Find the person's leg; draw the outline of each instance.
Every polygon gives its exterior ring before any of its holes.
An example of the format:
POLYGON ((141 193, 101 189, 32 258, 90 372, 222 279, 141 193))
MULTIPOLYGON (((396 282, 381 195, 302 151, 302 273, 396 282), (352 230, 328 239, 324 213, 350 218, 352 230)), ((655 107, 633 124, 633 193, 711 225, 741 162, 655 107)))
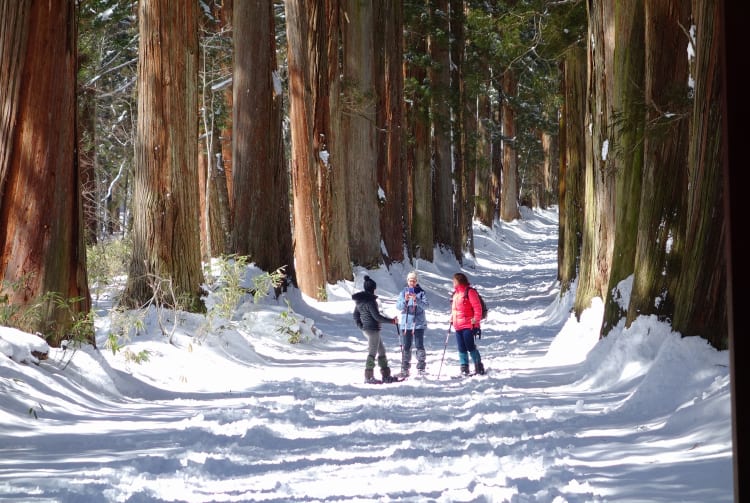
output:
POLYGON ((391 373, 387 360, 385 347, 380 336, 380 332, 376 332, 378 341, 377 346, 378 364, 380 368, 382 378, 384 382, 390 382, 392 378, 391 373))
POLYGON ((473 342, 473 336, 470 329, 462 329, 460 330, 456 330, 456 337, 459 359, 460 366, 460 370, 462 374, 469 374, 469 356, 466 339, 467 332, 472 339, 473 342))
POLYGON ((401 374, 404 376, 408 376, 410 371, 411 361, 411 357, 413 338, 412 332, 410 330, 406 330, 402 335, 402 339, 403 343, 402 348, 401 374))
POLYGON ((475 340, 473 335, 473 331, 470 330, 465 342, 468 351, 470 355, 475 368, 475 372, 478 374, 484 374, 484 367, 481 361, 481 356, 476 346, 475 340))
POLYGON ((416 329, 414 332, 414 343, 416 350, 417 370, 421 372, 425 371, 426 367, 426 352, 424 346, 424 329, 416 329))
POLYGON ((368 342, 368 352, 365 365, 365 383, 374 380, 374 376, 375 360, 378 349, 378 342, 380 341, 380 337, 378 331, 364 330, 362 332, 366 335, 368 342))

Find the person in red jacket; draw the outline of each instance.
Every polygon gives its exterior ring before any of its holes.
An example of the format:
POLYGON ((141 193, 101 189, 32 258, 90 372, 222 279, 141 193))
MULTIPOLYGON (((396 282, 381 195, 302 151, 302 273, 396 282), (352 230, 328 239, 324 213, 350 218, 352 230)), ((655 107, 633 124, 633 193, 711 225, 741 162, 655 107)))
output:
POLYGON ((467 297, 466 290, 470 285, 466 275, 460 272, 453 275, 453 282, 454 290, 452 294, 451 311, 451 322, 456 334, 456 340, 458 349, 460 368, 463 375, 469 375, 469 355, 474 363, 476 374, 484 374, 485 370, 478 350, 475 345, 474 332, 480 328, 480 324, 482 312, 481 302, 477 293, 474 289, 470 289, 467 297))

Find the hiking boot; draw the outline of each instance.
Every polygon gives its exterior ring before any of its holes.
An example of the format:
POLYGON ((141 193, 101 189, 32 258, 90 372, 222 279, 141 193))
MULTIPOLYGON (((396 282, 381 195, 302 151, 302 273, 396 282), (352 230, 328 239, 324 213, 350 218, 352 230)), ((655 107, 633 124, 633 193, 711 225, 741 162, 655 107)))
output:
POLYGON ((482 362, 477 362, 475 365, 475 370, 476 374, 480 375, 484 375, 485 374, 485 370, 484 366, 482 362))
POLYGON ((467 364, 462 364, 460 367, 461 376, 462 375, 469 375, 469 365, 467 364))
POLYGON ((365 378, 364 382, 367 384, 375 384, 380 383, 380 381, 374 378, 374 370, 372 369, 366 369, 365 372, 365 378))
POLYGON ((394 381, 391 375, 391 371, 389 367, 382 367, 381 370, 382 382, 386 383, 390 383, 394 381))

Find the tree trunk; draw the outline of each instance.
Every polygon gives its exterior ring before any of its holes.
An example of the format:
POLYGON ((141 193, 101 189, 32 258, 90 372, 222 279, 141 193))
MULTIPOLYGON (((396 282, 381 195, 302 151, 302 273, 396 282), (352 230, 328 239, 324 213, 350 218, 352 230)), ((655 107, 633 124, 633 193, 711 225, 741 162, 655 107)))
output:
MULTIPOLYGON (((367 268, 374 267, 381 263, 380 207, 382 203, 378 178, 375 127, 376 96, 374 83, 373 12, 372 2, 365 0, 342 0, 344 15, 342 26, 343 51, 343 71, 341 144, 347 147, 342 150, 349 175, 347 179, 347 209, 351 258, 353 263, 367 268)), ((388 197, 388 193, 381 196, 388 197)))
POLYGON ((558 274, 561 285, 561 294, 567 292, 577 277, 576 273, 579 263, 581 247, 583 204, 582 193, 586 161, 585 130, 586 90, 586 51, 582 48, 574 47, 567 52, 563 65, 563 86, 564 104, 561 116, 560 139, 559 195, 558 274))
POLYGON ((453 177, 456 184, 454 212, 453 251, 457 260, 461 262, 465 249, 473 255, 473 231, 472 233, 474 180, 467 168, 469 145, 466 128, 466 95, 464 81, 464 48, 465 44, 463 0, 449 0, 450 22, 450 73, 452 120, 451 119, 453 162, 453 177))
POLYGON ((612 137, 613 63, 614 48, 609 31, 614 24, 615 0, 607 0, 603 2, 590 4, 588 47, 590 69, 588 73, 588 109, 585 124, 590 125, 590 133, 586 135, 587 141, 584 198, 584 220, 579 279, 575 304, 576 316, 589 307, 594 297, 605 298, 609 279, 614 237, 614 209, 615 175, 613 156, 609 156, 609 143, 612 137))
POLYGON ((680 267, 680 254, 684 252, 684 242, 680 230, 679 219, 684 217, 684 195, 687 191, 686 167, 689 125, 688 82, 689 75, 687 59, 674 54, 686 54, 688 40, 682 28, 689 25, 690 3, 678 0, 645 0, 645 32, 646 48, 645 71, 646 125, 644 145, 644 170, 632 292, 626 320, 628 327, 638 316, 654 314, 663 319, 670 319, 674 311, 673 285, 680 267))
POLYGON ((431 102, 432 112, 434 183, 434 218, 433 227, 436 244, 442 248, 453 249, 454 224, 452 159, 451 154, 451 135, 450 126, 451 114, 449 102, 450 78, 448 0, 430 0, 431 15, 433 29, 429 41, 429 52, 432 63, 430 74, 432 97, 431 102))
POLYGON ((378 99, 377 116, 377 153, 378 181, 385 195, 380 214, 380 228, 384 246, 386 263, 403 261, 405 240, 405 209, 407 189, 405 165, 403 161, 402 145, 403 131, 403 41, 403 0, 381 0, 374 3, 375 21, 373 33, 376 53, 376 86, 378 99))
MULTIPOLYGON (((502 149, 503 154, 502 171, 502 183, 500 201, 500 218, 507 223, 520 218, 519 203, 519 181, 517 155, 517 151, 515 146, 516 128, 515 112, 509 104, 507 98, 503 102, 502 122, 503 134, 502 149)), ((508 68, 502 76, 502 88, 505 96, 515 96, 517 92, 517 80, 512 70, 508 68)))
POLYGON ((231 150, 231 134, 225 135, 226 128, 231 126, 231 114, 225 112, 231 109, 232 86, 229 77, 232 72, 233 57, 217 57, 217 53, 228 52, 231 56, 234 52, 228 49, 232 39, 225 33, 230 32, 232 11, 230 2, 211 0, 206 7, 210 11, 201 18, 201 32, 205 35, 200 39, 201 51, 201 77, 200 82, 202 90, 200 97, 201 123, 199 151, 199 175, 200 221, 202 256, 204 261, 227 254, 230 250, 231 216, 230 212, 228 182, 226 175, 224 152, 226 140, 231 150), (224 79, 230 83, 216 89, 216 83, 224 79))
POLYGON ((539 199, 539 207, 546 210, 553 202, 551 197, 553 184, 556 177, 555 161, 557 158, 556 136, 553 135, 546 131, 542 131, 542 136, 541 141, 544 154, 541 177, 539 199))
MULTIPOLYGON (((494 105, 492 111, 492 127, 493 129, 491 151, 492 149, 491 166, 491 192, 493 215, 493 219, 500 219, 500 212, 503 181, 502 177, 503 169, 503 143, 502 138, 503 108, 502 102, 499 99, 494 105)), ((502 80, 493 75, 492 82, 492 86, 498 96, 502 96, 502 80)))
POLYGON ((138 307, 152 299, 160 303, 193 311, 204 310, 201 287, 204 281, 201 266, 197 158, 197 81, 198 69, 197 2, 186 2, 178 5, 168 0, 144 0, 139 3, 138 121, 135 162, 135 183, 133 199, 133 253, 127 285, 122 301, 125 306, 138 307))
POLYGON ((76 96, 77 38, 75 3, 62 0, 43 2, 0 0, 2 42, 0 46, 0 147, 0 298, 7 296, 6 303, 19 309, 10 322, 19 329, 43 334, 50 346, 58 346, 63 339, 75 339, 95 344, 93 329, 87 318, 91 305, 87 280, 81 190, 81 177, 76 157, 76 96))
POLYGON ((325 224, 323 229, 327 268, 327 281, 331 283, 353 279, 349 245, 348 224, 347 187, 350 168, 343 160, 348 146, 342 138, 342 120, 341 39, 340 35, 342 21, 340 0, 328 0, 325 25, 327 31, 321 31, 320 47, 323 52, 327 74, 323 73, 316 77, 321 81, 319 85, 320 95, 317 101, 320 109, 316 113, 316 143, 322 138, 322 154, 327 154, 326 169, 319 169, 321 193, 323 197, 322 214, 325 224))
POLYGON ((322 5, 318 0, 293 1, 289 0, 285 3, 287 26, 290 102, 291 158, 294 223, 295 260, 297 283, 302 292, 312 298, 324 300, 326 282, 352 278, 345 221, 345 172, 338 156, 339 128, 336 123, 338 87, 338 19, 339 6, 336 0, 325 1, 322 5))
MULTIPOLYGON (((418 259, 423 259, 431 262, 434 257, 433 202, 433 182, 430 143, 430 131, 429 112, 430 102, 429 93, 423 92, 428 78, 427 69, 418 61, 408 60, 404 63, 407 76, 414 84, 406 100, 408 124, 411 141, 407 143, 407 164, 409 188, 407 192, 407 227, 413 256, 418 259)), ((417 20, 411 19, 408 23, 410 28, 406 33, 406 41, 411 52, 418 54, 427 54, 427 34, 417 30, 427 28, 417 20)))
POLYGON ((491 132, 488 126, 492 118, 491 100, 485 92, 478 96, 477 111, 477 131, 475 193, 475 217, 484 225, 491 228, 494 224, 495 210, 493 195, 494 180, 491 161, 492 157, 492 143, 491 132))
POLYGON ((95 93, 92 88, 78 90, 77 134, 76 143, 78 147, 77 159, 81 180, 81 192, 85 233, 84 242, 88 245, 96 244, 99 237, 99 229, 103 228, 99 200, 101 196, 97 186, 96 167, 96 112, 95 93))
POLYGON ((727 268, 725 250, 727 235, 727 221, 724 210, 724 200, 722 161, 722 122, 721 99, 723 91, 721 81, 721 23, 719 15, 719 0, 693 0, 693 18, 696 26, 694 71, 695 87, 690 133, 690 143, 688 169, 688 194, 684 221, 687 225, 685 235, 685 253, 675 294, 675 310, 672 327, 685 336, 701 335, 717 348, 723 351, 729 347, 727 312, 727 268))
POLYGON ((615 163, 616 183, 615 233, 611 272, 605 298, 605 309, 601 331, 602 336, 606 336, 626 314, 627 307, 622 300, 618 284, 633 274, 635 263, 635 251, 642 185, 643 159, 643 143, 645 112, 643 105, 645 69, 644 8, 643 0, 623 0, 617 3, 615 18, 615 37, 613 83, 613 133, 615 139, 611 154, 615 163))
POLYGON ((233 171, 232 252, 249 258, 262 270, 270 272, 282 266, 289 273, 293 267, 290 214, 288 194, 289 186, 283 152, 282 121, 282 91, 276 63, 274 11, 272 3, 264 0, 236 2, 233 7, 233 42, 235 58, 233 84, 233 171))

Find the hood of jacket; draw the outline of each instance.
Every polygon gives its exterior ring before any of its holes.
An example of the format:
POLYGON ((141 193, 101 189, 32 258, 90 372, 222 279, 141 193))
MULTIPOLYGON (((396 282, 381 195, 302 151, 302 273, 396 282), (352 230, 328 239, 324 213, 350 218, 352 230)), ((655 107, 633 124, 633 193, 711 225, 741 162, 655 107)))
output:
POLYGON ((352 295, 352 299, 357 303, 368 302, 366 301, 376 300, 378 297, 374 294, 366 291, 362 291, 356 293, 352 295))

